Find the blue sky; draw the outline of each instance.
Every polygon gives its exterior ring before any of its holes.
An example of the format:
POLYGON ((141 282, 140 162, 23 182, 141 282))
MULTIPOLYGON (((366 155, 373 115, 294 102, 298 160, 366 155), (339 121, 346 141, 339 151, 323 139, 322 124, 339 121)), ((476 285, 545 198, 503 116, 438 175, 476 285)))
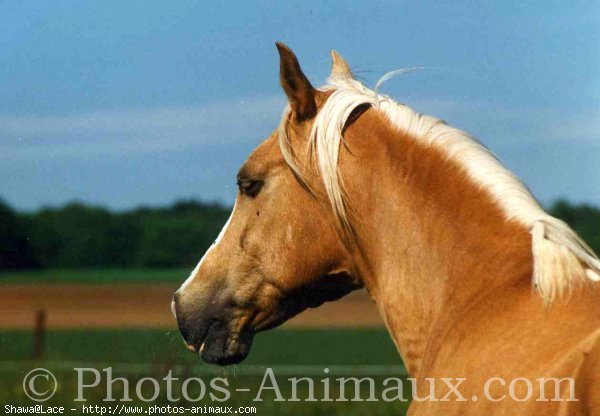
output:
POLYGON ((497 2, 454 1, 234 2, 171 1, 1 2, 0 26, 0 196, 17 208, 29 209, 79 200, 119 208, 148 204, 165 204, 185 197, 231 203, 235 196, 235 172, 253 148, 275 128, 285 101, 278 84, 278 56, 273 42, 282 40, 294 49, 313 84, 322 85, 330 69, 329 49, 340 51, 365 83, 372 86, 383 73, 400 67, 422 65, 427 69, 388 81, 381 90, 423 112, 436 115, 478 137, 521 177, 544 204, 561 197, 600 205, 600 6, 591 1, 497 2))

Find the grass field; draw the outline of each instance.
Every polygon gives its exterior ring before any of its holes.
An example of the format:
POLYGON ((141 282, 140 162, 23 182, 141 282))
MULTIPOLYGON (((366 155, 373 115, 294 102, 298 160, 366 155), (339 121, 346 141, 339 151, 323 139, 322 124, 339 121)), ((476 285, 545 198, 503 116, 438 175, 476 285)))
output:
MULTIPOLYGON (((127 377, 131 384, 130 395, 134 395, 134 386, 141 378, 151 376, 160 380, 172 369, 175 375, 182 378, 197 377, 205 381, 208 387, 211 377, 226 377, 232 393, 227 403, 214 402, 206 397, 198 403, 177 402, 177 405, 201 405, 256 406, 259 414, 296 415, 300 414, 319 415, 373 415, 404 414, 407 402, 396 401, 389 403, 382 401, 350 401, 355 396, 352 383, 347 386, 344 395, 349 401, 336 401, 341 395, 335 378, 355 376, 360 377, 372 376, 375 384, 375 397, 381 398, 383 380, 388 377, 405 377, 399 357, 386 331, 375 329, 314 329, 308 330, 276 330, 258 335, 250 355, 244 363, 233 367, 221 368, 202 364, 197 356, 186 351, 177 331, 149 330, 71 330, 51 331, 47 334, 44 361, 31 360, 32 336, 30 331, 0 331, 0 404, 33 404, 23 393, 22 378, 31 368, 42 367, 50 369, 59 381, 58 393, 46 404, 62 405, 79 408, 81 403, 72 402, 77 394, 77 379, 74 367, 91 367, 100 371, 107 366, 113 367, 113 377, 127 377), (314 378, 314 396, 318 401, 274 401, 276 395, 270 390, 264 390, 261 402, 252 401, 259 390, 264 372, 268 367, 272 367, 284 399, 293 397, 289 377, 310 376, 314 378), (323 379, 330 381, 329 395, 334 401, 320 401, 324 396, 323 379), (236 388, 249 388, 251 392, 236 392, 236 388), (327 375, 323 368, 330 368, 327 375)), ((87 404, 107 404, 102 401, 106 394, 105 377, 100 385, 86 393, 87 404)), ((164 405, 169 404, 163 387, 158 398, 150 403, 144 403, 136 397, 126 405, 164 405)), ((308 397, 308 385, 299 384, 297 395, 300 399, 308 397)), ((113 394, 118 399, 123 393, 123 386, 117 382, 113 394)), ((361 388, 361 398, 369 398, 369 386, 361 388)))
MULTIPOLYGON (((244 363, 226 368, 206 365, 195 355, 185 349, 168 307, 171 294, 190 272, 186 269, 93 269, 89 270, 65 269, 0 274, 0 404, 27 405, 37 404, 24 395, 23 378, 32 369, 40 367, 50 369, 58 380, 58 391, 45 405, 63 405, 77 410, 66 414, 81 414, 81 403, 72 401, 77 397, 77 374, 74 368, 92 368, 99 371, 102 383, 86 392, 86 404, 113 405, 120 402, 104 402, 107 381, 102 369, 109 367, 113 368, 113 377, 126 377, 131 385, 129 392, 134 401, 122 403, 129 405, 171 405, 162 384, 159 396, 148 404, 135 395, 135 387, 141 378, 152 377, 160 381, 171 371, 181 380, 196 377, 206 382, 205 397, 198 402, 179 401, 173 404, 180 406, 256 406, 259 415, 403 415, 408 403, 401 401, 354 401, 354 388, 352 383, 346 386, 343 396, 349 401, 339 401, 341 391, 336 379, 340 377, 373 377, 376 398, 380 399, 385 388, 382 384, 387 377, 406 377, 400 358, 385 329, 377 327, 381 324, 373 305, 366 295, 352 296, 305 313, 299 317, 305 326, 294 326, 262 333, 256 337, 251 353, 244 363), (265 391, 260 402, 254 401, 267 368, 272 368, 284 399, 293 398, 290 377, 311 377, 314 381, 314 396, 318 401, 305 401, 311 390, 306 382, 298 385, 297 396, 301 401, 275 401, 276 395, 270 390, 265 391), (43 360, 32 360, 33 335, 30 329, 34 312, 40 308, 46 310, 50 329, 45 336, 43 360), (231 394, 226 403, 210 401, 210 381, 215 377, 226 377, 231 394), (18 321, 21 316, 24 325, 7 325, 18 321), (323 387, 327 384, 331 386, 326 394, 323 387), (238 393, 237 388, 251 389, 238 393), (322 401, 329 395, 333 401, 322 401), (7 326, 2 329, 3 318, 7 326), (363 328, 348 328, 358 325, 363 328)), ((125 386, 118 381, 113 388, 114 398, 123 398, 125 386)), ((361 387, 361 397, 366 400, 370 396, 369 386, 361 387)), ((190 396, 200 396, 200 386, 190 390, 190 396)), ((143 385, 142 394, 148 394, 148 385, 143 385)), ((411 397, 406 390, 403 397, 411 397)))
MULTIPOLYGON (((113 269, 109 270, 97 269, 84 270, 72 269, 13 273, 0 273, 0 328, 11 329, 30 328, 39 309, 46 311, 48 326, 53 329, 94 328, 173 328, 175 324, 169 305, 173 294, 189 274, 189 270, 175 269, 113 269)), ((285 326, 302 327, 381 327, 383 323, 373 302, 365 291, 356 291, 343 299, 323 305, 319 308, 306 311, 290 321, 285 326)))
MULTIPOLYGON (((258 334, 255 339, 251 353, 245 363, 267 365, 306 365, 385 364, 400 364, 399 356, 386 330, 382 329, 313 329, 291 330, 278 329, 258 334)), ((175 330, 169 331, 159 330, 65 330, 49 331, 46 336, 45 359, 52 361, 116 362, 123 363, 158 363, 195 364, 199 362, 198 357, 184 349, 180 334, 175 330)), ((31 355, 33 338, 31 331, 16 330, 0 332, 0 357, 2 361, 27 360, 31 355)))
POLYGON ((192 269, 183 268, 179 269, 167 268, 169 269, 60 269, 38 270, 11 272, 0 272, 0 285, 3 283, 27 283, 31 284, 42 283, 78 283, 101 284, 117 284, 121 283, 128 284, 138 283, 141 284, 174 283, 183 282, 192 269))

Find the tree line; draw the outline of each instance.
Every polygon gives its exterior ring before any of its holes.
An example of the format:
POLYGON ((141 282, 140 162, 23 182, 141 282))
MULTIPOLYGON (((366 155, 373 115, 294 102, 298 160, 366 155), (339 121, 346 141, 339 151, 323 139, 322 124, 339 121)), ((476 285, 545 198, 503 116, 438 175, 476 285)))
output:
MULTIPOLYGON (((75 268, 94 267, 189 267, 196 263, 207 248, 211 245, 229 216, 230 209, 217 203, 205 203, 194 201, 179 201, 167 207, 145 207, 116 212, 100 207, 76 203, 71 203, 59 208, 44 208, 34 212, 18 212, 0 200, 0 269, 21 269, 71 267, 75 268)), ((587 205, 576 205, 563 200, 553 204, 550 208, 551 213, 569 223, 596 252, 600 254, 600 209, 587 205)))
POLYGON ((144 207, 118 212, 114 212, 105 208, 77 203, 71 203, 59 208, 44 208, 31 213, 17 212, 5 203, 0 202, 0 269, 15 269, 69 267, 164 267, 189 266, 195 264, 207 248, 211 245, 229 216, 230 209, 217 203, 204 203, 192 201, 179 201, 168 207, 152 208, 144 207))

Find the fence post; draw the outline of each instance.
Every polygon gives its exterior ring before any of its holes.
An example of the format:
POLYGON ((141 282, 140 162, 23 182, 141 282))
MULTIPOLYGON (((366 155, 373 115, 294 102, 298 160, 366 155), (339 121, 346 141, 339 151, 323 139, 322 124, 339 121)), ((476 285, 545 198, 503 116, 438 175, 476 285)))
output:
POLYGON ((33 353, 35 359, 42 359, 44 352, 44 344, 46 328, 46 312, 44 309, 36 310, 34 333, 34 349, 33 353))

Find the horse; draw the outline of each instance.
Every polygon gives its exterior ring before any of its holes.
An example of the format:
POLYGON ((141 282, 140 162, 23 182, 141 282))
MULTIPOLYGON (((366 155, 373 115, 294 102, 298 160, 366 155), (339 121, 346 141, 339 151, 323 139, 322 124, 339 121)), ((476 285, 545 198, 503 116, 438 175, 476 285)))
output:
POLYGON ((297 314, 363 288, 371 295, 416 387, 443 395, 443 382, 431 386, 431 380, 461 377, 461 400, 413 400, 408 414, 600 415, 600 260, 567 224, 546 213, 527 188, 488 149, 466 133, 371 90, 355 79, 347 62, 333 50, 331 75, 325 87, 313 88, 293 51, 282 43, 276 43, 280 58, 280 83, 288 100, 278 128, 252 152, 237 174, 238 194, 230 217, 218 237, 176 293, 171 306, 186 345, 208 363, 226 365, 240 362, 248 355, 255 333, 276 327, 297 314), (539 400, 545 386, 534 383, 542 377, 575 383, 551 400, 539 400), (510 381, 516 397, 503 400, 510 381), (481 399, 483 386, 488 397, 481 399))

